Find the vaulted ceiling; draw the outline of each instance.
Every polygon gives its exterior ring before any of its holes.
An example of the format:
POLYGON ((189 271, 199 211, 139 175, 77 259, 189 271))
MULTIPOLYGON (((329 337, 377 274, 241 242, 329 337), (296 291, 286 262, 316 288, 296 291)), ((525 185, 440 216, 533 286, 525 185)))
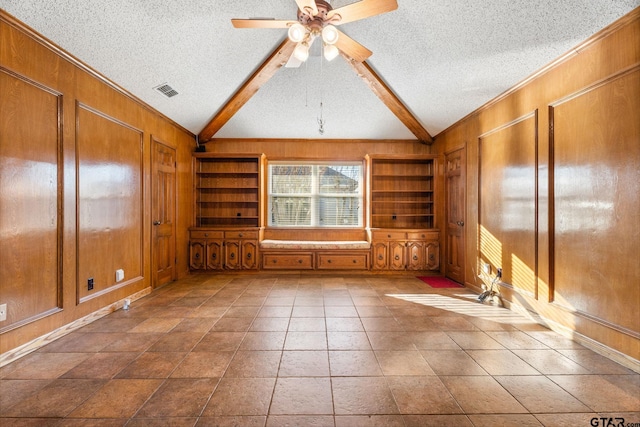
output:
MULTIPOLYGON (((234 29, 231 18, 265 17, 296 20, 297 7, 294 0, 55 0, 0 0, 1 7, 94 69, 195 134, 218 138, 429 139, 568 51, 587 38, 640 5, 640 0, 494 0, 474 1, 398 0, 398 10, 341 26, 340 30, 374 52, 364 64, 352 63, 342 56, 328 63, 313 48, 311 58, 299 68, 281 68, 273 57, 292 50, 284 29, 234 29), (165 83, 179 93, 170 98, 153 89, 165 83), (325 119, 324 134, 319 134, 318 117, 325 119)), ((332 0, 334 9, 351 4, 354 0, 332 0)))

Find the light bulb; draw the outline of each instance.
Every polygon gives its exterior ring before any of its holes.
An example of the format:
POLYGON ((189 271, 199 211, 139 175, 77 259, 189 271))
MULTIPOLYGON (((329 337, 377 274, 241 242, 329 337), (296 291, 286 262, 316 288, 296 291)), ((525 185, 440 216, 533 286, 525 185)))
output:
POLYGON ((307 33, 307 32, 306 28, 302 25, 298 23, 295 23, 289 28, 288 32, 288 36, 291 41, 297 43, 299 43, 303 41, 307 33))
POLYGON ((309 55, 309 46, 306 42, 302 42, 297 45, 293 52, 294 57, 300 61, 300 62, 304 62, 308 59, 309 55))
POLYGON ((339 54, 339 50, 338 49, 335 45, 325 44, 324 47, 324 56, 327 61, 331 61, 336 58, 339 54))
POLYGON ((339 35, 339 33, 335 26, 331 25, 327 25, 323 28, 322 33, 322 38, 325 43, 331 45, 335 44, 337 42, 339 35))

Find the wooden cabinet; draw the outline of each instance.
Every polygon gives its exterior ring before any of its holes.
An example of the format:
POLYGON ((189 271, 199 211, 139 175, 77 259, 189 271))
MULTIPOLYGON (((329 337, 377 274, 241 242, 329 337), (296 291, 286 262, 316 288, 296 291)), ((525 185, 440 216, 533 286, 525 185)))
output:
POLYGON ((418 271, 431 270, 439 270, 439 232, 435 230, 391 230, 377 229, 372 231, 372 261, 371 265, 373 270, 414 270, 418 271))
POLYGON ((372 228, 429 229, 434 228, 434 190, 435 156, 415 156, 393 157, 371 156, 371 219, 370 223, 372 228))
POLYGON ((217 155, 213 153, 194 153, 195 223, 196 227, 260 227, 260 188, 264 159, 264 155, 217 155))
POLYGON ((266 270, 287 270, 291 269, 296 270, 310 270, 314 268, 313 259, 313 252, 300 252, 292 253, 288 252, 278 253, 267 253, 263 252, 263 261, 262 268, 266 270))
POLYGON ((369 253, 358 252, 348 253, 344 252, 339 254, 327 252, 318 252, 317 257, 317 269, 320 270, 326 269, 333 270, 367 270, 369 262, 369 253))
POLYGON ((262 268, 266 270, 369 270, 370 258, 370 250, 347 250, 331 251, 324 249, 319 250, 301 251, 294 250, 274 252, 266 249, 262 253, 262 268))
POLYGON ((190 230, 190 269, 195 270, 217 270, 223 268, 223 246, 224 232, 212 230, 190 230))
POLYGON ((211 229, 205 230, 200 228, 190 230, 190 269, 195 270, 254 270, 258 268, 258 229, 252 229, 217 230, 211 229))
POLYGON ((253 270, 259 268, 258 255, 258 239, 261 222, 261 188, 264 154, 219 155, 214 153, 195 153, 193 159, 193 175, 195 203, 195 227, 190 230, 190 269, 195 270, 253 270))

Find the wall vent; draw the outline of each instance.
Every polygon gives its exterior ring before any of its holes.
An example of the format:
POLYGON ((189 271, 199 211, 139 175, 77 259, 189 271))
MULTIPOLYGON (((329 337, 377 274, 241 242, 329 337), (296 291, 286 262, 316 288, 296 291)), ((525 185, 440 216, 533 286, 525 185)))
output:
POLYGON ((165 83, 155 87, 153 88, 169 98, 178 95, 178 92, 169 85, 165 83))

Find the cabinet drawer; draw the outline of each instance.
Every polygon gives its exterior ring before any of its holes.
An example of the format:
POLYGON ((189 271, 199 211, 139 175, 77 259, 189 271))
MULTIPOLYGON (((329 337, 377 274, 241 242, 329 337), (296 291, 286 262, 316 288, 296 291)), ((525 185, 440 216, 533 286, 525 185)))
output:
POLYGON ((190 231, 190 239, 222 239, 224 234, 222 231, 190 231))
POLYGON ((224 234, 225 238, 230 239, 245 239, 258 240, 258 230, 235 230, 233 231, 225 231, 224 234))
POLYGON ((262 264, 263 269, 313 269, 313 253, 275 254, 263 253, 262 264))
POLYGON ((372 240, 402 240, 406 239, 406 233, 398 231, 387 231, 377 230, 372 232, 372 240))
POLYGON ((411 232, 407 233, 408 240, 420 241, 429 240, 438 240, 438 232, 428 231, 423 231, 421 232, 411 232))
POLYGON ((318 259, 317 266, 318 269, 347 269, 364 270, 368 269, 368 253, 339 254, 323 253, 318 253, 317 258, 318 259))

